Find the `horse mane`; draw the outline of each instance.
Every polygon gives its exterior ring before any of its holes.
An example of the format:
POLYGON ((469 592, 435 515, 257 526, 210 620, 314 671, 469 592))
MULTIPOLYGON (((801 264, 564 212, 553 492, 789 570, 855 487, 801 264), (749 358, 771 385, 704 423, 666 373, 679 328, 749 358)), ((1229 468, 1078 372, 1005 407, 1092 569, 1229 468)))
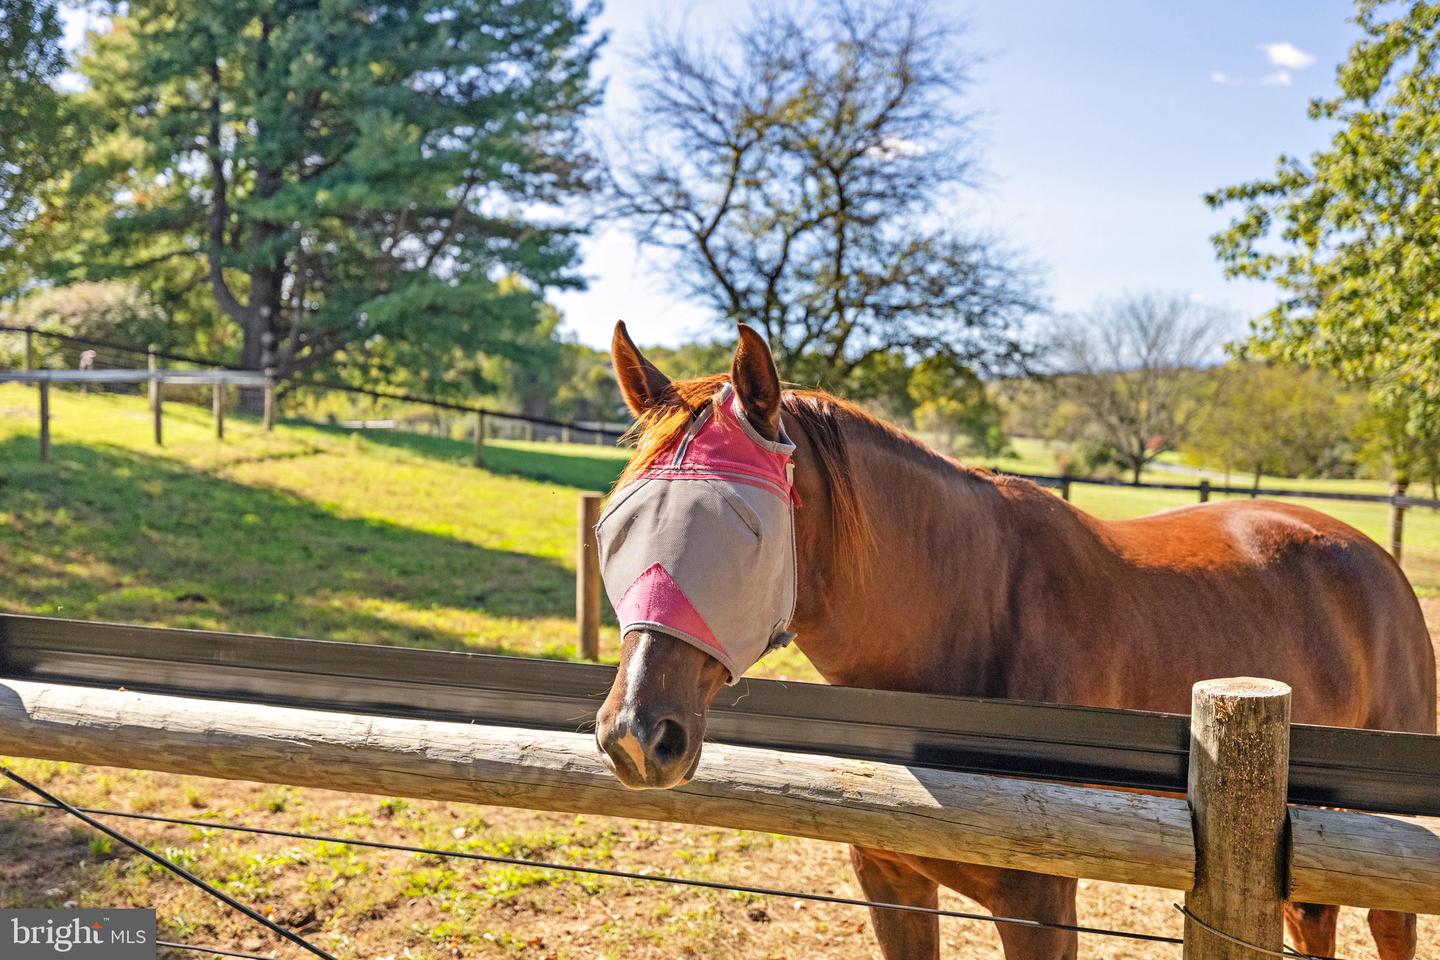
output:
MULTIPOLYGON (((853 404, 820 390, 788 389, 782 393, 782 408, 803 430, 814 450, 816 463, 829 494, 831 521, 838 551, 851 555, 867 553, 873 542, 873 532, 866 513, 861 509, 845 433, 841 430, 845 420, 861 421, 895 437, 898 442, 916 444, 853 404)), ((624 439, 634 442, 637 449, 616 483, 617 488, 637 479, 676 444, 694 417, 700 413, 729 377, 722 374, 673 382, 670 396, 641 414, 624 439)))

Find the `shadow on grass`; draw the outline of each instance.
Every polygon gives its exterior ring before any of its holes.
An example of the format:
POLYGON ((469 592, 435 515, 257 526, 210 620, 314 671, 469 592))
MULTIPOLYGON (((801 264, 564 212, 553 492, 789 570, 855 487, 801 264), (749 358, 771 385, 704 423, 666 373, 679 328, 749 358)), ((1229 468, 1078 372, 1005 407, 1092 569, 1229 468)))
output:
POLYGON ((573 616, 573 572, 555 561, 513 551, 497 550, 388 523, 340 517, 301 497, 222 480, 167 459, 103 445, 58 444, 49 464, 36 463, 33 438, 17 438, 0 444, 0 606, 52 616, 148 622, 436 648, 536 655, 568 655, 563 645, 537 649, 534 639, 519 646, 492 637, 482 643, 456 622, 473 610, 492 633, 506 630, 505 620, 515 619, 515 633, 526 632, 526 619, 573 616))
MULTIPOLYGON (((568 448, 557 447, 556 452, 492 444, 486 445, 485 468, 497 474, 506 474, 588 490, 605 491, 611 487, 623 468, 624 460, 609 456, 587 456, 568 448)), ((358 435, 370 443, 440 460, 469 463, 473 456, 473 441, 456 440, 397 430, 360 430, 316 423, 313 428, 338 436, 358 435)))

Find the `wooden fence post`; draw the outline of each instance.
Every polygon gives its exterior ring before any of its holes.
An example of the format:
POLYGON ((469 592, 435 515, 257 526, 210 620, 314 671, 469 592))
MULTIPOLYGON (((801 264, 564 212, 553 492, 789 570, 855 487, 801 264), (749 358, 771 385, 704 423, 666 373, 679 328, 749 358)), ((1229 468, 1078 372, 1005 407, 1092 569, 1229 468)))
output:
POLYGON ((148 397, 154 425, 154 441, 157 446, 163 446, 161 403, 162 404, 160 383, 157 375, 158 371, 158 345, 151 343, 147 349, 147 368, 150 374, 148 382, 148 397))
POLYGON ((1209 501, 1210 497, 1210 481, 1207 479, 1200 479, 1198 488, 1199 502, 1203 503, 1209 501))
POLYGON ((35 369, 34 336, 34 329, 27 327, 24 331, 24 371, 31 371, 35 369))
POLYGON ((534 422, 528 421, 524 421, 524 437, 527 442, 534 442, 535 438, 534 422))
POLYGON ((163 429, 162 425, 163 413, 163 385, 158 378, 151 378, 152 399, 151 403, 153 416, 154 442, 156 446, 163 446, 163 429))
POLYGON ((580 493, 577 544, 576 612, 579 635, 579 650, 581 658, 595 661, 599 660, 599 640, 601 580, 599 565, 598 543, 595 528, 599 520, 602 493, 580 493))
POLYGON ((484 411, 477 411, 475 420, 474 437, 473 466, 483 468, 485 464, 485 440, 486 418, 484 411))
POLYGON ((225 392, 225 384, 216 381, 212 388, 212 411, 215 424, 216 440, 224 440, 225 392))
POLYGON ((1407 480, 1396 480, 1391 488, 1390 533, 1389 549, 1397 565, 1402 559, 1404 515, 1405 507, 1396 501, 1400 498, 1405 497, 1408 486, 1407 480))
POLYGON ((39 391, 39 453, 41 462, 49 461, 51 444, 50 437, 49 382, 41 380, 38 385, 39 391))
POLYGON ((1060 494, 1063 500, 1067 501, 1071 501, 1071 478, 1067 475, 1061 477, 1060 482, 1060 494))
POLYGON ((263 424, 266 432, 273 431, 276 416, 275 401, 275 384, 272 371, 267 369, 264 389, 263 410, 263 424))
POLYGON ((1195 881, 1185 899, 1184 960, 1253 960, 1262 954, 1217 935, 1216 931, 1265 951, 1281 952, 1284 934, 1283 907, 1287 883, 1287 783, 1289 748, 1290 687, 1282 682, 1251 677, 1202 681, 1192 688, 1188 790, 1196 848, 1195 881))

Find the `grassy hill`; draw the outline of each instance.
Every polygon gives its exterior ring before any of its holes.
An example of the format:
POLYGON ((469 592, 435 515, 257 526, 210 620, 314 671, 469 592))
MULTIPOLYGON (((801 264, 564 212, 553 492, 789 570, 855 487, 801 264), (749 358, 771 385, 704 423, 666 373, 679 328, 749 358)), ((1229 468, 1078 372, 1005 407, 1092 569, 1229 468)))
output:
POLYGON ((48 615, 545 656, 572 654, 576 493, 608 488, 625 462, 624 450, 499 442, 489 446, 487 471, 469 466, 470 444, 380 431, 363 434, 315 426, 283 424, 267 436, 252 419, 230 418, 224 444, 214 439, 208 411, 176 403, 166 404, 164 449, 153 446, 148 409, 138 397, 54 393, 51 463, 37 462, 33 390, 0 386, 0 545, 4 603, 9 609, 48 615))

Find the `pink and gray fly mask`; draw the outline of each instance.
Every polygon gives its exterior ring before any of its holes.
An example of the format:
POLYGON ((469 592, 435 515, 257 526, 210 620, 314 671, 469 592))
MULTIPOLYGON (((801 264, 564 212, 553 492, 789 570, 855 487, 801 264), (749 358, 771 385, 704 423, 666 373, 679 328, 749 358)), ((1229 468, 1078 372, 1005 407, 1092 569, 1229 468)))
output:
POLYGON ((765 440, 747 419, 728 383, 694 419, 681 440, 637 480, 618 492, 597 525, 603 579, 623 636, 634 630, 652 630, 686 642, 721 662, 733 685, 766 651, 789 642, 796 595, 793 464, 794 445, 782 431, 778 441, 765 440))

